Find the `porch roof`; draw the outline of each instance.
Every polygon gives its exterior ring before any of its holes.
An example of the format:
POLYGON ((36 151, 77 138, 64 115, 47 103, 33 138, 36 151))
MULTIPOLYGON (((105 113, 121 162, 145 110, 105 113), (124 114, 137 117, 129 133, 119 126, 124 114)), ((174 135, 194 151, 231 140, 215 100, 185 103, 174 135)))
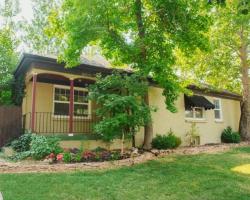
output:
MULTIPOLYGON (((36 68, 41 68, 50 71, 54 71, 71 74, 82 75, 80 74, 85 73, 92 74, 101 73, 105 75, 111 74, 114 70, 116 68, 111 68, 99 63, 86 59, 85 58, 81 64, 75 67, 69 68, 65 68, 65 63, 58 63, 56 58, 37 55, 32 54, 24 53, 20 61, 17 66, 16 70, 14 72, 14 76, 17 77, 21 75, 21 74, 25 74, 28 70, 32 68, 32 64, 34 63, 36 64, 36 68)), ((128 70, 121 70, 122 72, 127 73, 132 73, 132 71, 128 70)))

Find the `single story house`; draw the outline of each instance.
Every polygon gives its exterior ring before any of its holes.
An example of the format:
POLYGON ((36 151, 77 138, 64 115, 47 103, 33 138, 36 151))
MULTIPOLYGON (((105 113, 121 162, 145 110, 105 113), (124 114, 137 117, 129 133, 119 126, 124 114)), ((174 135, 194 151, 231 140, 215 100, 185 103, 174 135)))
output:
MULTIPOLYGON (((58 64, 54 58, 30 54, 24 54, 18 65, 14 75, 16 78, 24 76, 26 88, 22 108, 25 129, 29 129, 40 134, 63 134, 69 137, 81 134, 91 135, 93 126, 97 121, 95 114, 96 104, 87 99, 88 91, 88 85, 94 83, 96 74, 101 73, 105 75, 111 74, 113 69, 95 62, 85 61, 81 64, 73 68, 65 68, 63 64, 58 64)), ((186 133, 191 130, 191 125, 195 122, 199 135, 199 144, 217 143, 221 142, 220 136, 224 128, 231 126, 234 130, 238 130, 240 115, 240 104, 241 96, 237 94, 226 91, 220 92, 197 87, 191 84, 189 87, 193 92, 195 96, 180 95, 176 103, 178 109, 178 113, 172 113, 165 108, 164 98, 162 95, 162 88, 152 83, 149 88, 149 104, 158 108, 156 112, 152 112, 153 128, 154 136, 157 134, 166 134, 170 129, 178 136, 182 139, 183 145, 187 144, 186 133)), ((143 127, 136 136, 136 145, 141 145, 143 141, 143 127)), ((63 146, 79 146, 81 141, 74 141, 69 139, 63 146)), ((99 140, 89 146, 104 146, 99 140)))

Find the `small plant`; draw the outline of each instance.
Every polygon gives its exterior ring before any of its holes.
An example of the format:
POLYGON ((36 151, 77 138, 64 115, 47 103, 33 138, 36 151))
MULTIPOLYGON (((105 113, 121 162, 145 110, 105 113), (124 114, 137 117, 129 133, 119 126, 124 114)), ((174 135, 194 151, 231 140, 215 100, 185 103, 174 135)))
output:
POLYGON ((222 142, 227 143, 239 143, 241 141, 240 134, 238 132, 234 132, 231 127, 228 127, 224 129, 222 133, 221 138, 222 142))
POLYGON ((83 152, 82 156, 82 160, 87 161, 94 161, 96 156, 96 154, 94 152, 90 151, 87 151, 83 152))
POLYGON ((98 147, 93 150, 95 152, 101 152, 106 151, 106 149, 101 147, 98 147))
POLYGON ((198 130, 196 126, 196 123, 192 123, 191 125, 191 129, 187 132, 186 136, 189 144, 189 146, 195 146, 200 144, 200 136, 198 130))
POLYGON ((37 160, 39 160, 45 157, 51 153, 51 149, 50 148, 46 137, 44 136, 37 135, 33 135, 32 138, 31 145, 31 149, 30 149, 32 157, 37 160))
POLYGON ((61 148, 59 143, 60 139, 56 137, 47 137, 47 142, 49 146, 50 150, 50 152, 55 154, 56 155, 63 152, 63 149, 61 148))
POLYGON ((69 163, 73 160, 72 159, 71 153, 67 152, 63 154, 63 160, 65 163, 69 163))
POLYGON ((30 145, 32 138, 32 134, 28 132, 18 138, 17 140, 12 141, 11 146, 16 152, 22 152, 29 151, 30 149, 30 145))
POLYGON ((158 149, 170 149, 177 148, 181 143, 181 139, 179 137, 175 136, 172 130, 170 128, 170 132, 169 130, 168 135, 156 135, 156 136, 152 141, 152 147, 158 149))
POLYGON ((116 151, 115 151, 111 153, 111 160, 117 160, 121 159, 121 155, 120 152, 116 151))

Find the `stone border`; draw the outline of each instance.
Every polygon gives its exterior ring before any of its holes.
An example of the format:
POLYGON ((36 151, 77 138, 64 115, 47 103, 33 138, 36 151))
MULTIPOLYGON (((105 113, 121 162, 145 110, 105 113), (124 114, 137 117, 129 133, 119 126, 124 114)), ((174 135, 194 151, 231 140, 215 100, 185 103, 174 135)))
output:
POLYGON ((99 162, 87 163, 80 163, 66 164, 62 163, 58 164, 50 164, 39 161, 35 162, 23 161, 15 163, 0 160, 0 173, 39 173, 70 172, 81 171, 100 170, 104 170, 113 169, 125 166, 133 166, 131 165, 147 162, 147 161, 157 159, 157 157, 163 157, 171 154, 180 155, 192 155, 204 153, 215 153, 224 152, 236 147, 250 146, 250 142, 243 142, 239 144, 219 144, 207 145, 195 147, 183 147, 173 150, 152 150, 148 152, 144 152, 144 153, 136 157, 122 160, 114 161, 99 162))

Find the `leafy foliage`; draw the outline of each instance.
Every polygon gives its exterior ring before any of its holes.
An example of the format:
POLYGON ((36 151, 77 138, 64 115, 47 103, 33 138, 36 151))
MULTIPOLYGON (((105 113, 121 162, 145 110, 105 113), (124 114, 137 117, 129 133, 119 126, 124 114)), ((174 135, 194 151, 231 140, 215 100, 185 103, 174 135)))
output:
POLYGON ((210 51, 204 52, 197 50, 193 52, 191 56, 187 60, 179 51, 177 54, 178 59, 177 64, 179 69, 183 72, 182 75, 184 79, 192 79, 193 82, 202 83, 207 83, 214 86, 216 88, 221 90, 226 88, 232 91, 239 93, 242 89, 242 84, 241 80, 242 72, 242 65, 240 53, 240 49, 249 48, 249 37, 250 31, 249 25, 250 21, 250 11, 244 14, 243 15, 244 10, 250 10, 250 3, 247 3, 247 0, 236 0, 234 1, 229 1, 223 6, 217 6, 213 4, 210 11, 208 9, 209 15, 210 13, 212 23, 208 32, 210 51), (245 47, 246 44, 248 47, 245 47))
POLYGON ((37 160, 45 158, 47 155, 52 154, 56 155, 62 152, 63 150, 59 145, 59 139, 55 137, 47 137, 39 135, 32 134, 30 133, 26 133, 11 143, 12 148, 18 152, 11 158, 14 160, 23 159, 30 156, 37 160))
POLYGON ((72 157, 70 152, 67 152, 63 153, 63 161, 66 163, 70 163, 72 161, 72 157))
POLYGON ((13 103, 12 98, 12 91, 13 77, 12 73, 17 62, 17 56, 16 49, 18 44, 15 33, 16 29, 15 22, 13 21, 13 17, 17 15, 19 11, 18 0, 4 0, 6 1, 0 3, 0 16, 1 20, 0 29, 0 105, 9 105, 13 103))
POLYGON ((31 147, 30 149, 31 155, 33 158, 38 160, 44 158, 51 153, 58 154, 63 151, 59 145, 59 141, 58 138, 52 137, 47 137, 40 135, 33 135, 31 143, 31 147))
POLYGON ((21 136, 16 140, 15 140, 11 143, 11 147, 17 152, 22 152, 31 150, 30 149, 30 145, 32 138, 32 134, 30 133, 25 133, 25 134, 21 136))
POLYGON ((90 92, 89 99, 95 101, 99 105, 96 111, 97 116, 100 118, 100 122, 95 126, 95 132, 102 137, 103 140, 107 141, 111 141, 116 138, 122 138, 123 135, 126 135, 126 137, 130 137, 135 134, 138 129, 143 126, 151 120, 150 113, 150 107, 145 104, 142 100, 142 98, 147 90, 147 84, 141 80, 140 80, 138 76, 134 74, 130 76, 122 75, 118 73, 113 74, 105 77, 99 75, 95 84, 90 86, 89 90, 90 92))
POLYGON ((240 134, 237 132, 233 132, 232 128, 231 127, 227 127, 227 128, 223 130, 221 137, 222 142, 227 143, 239 143, 241 141, 240 134))
POLYGON ((17 61, 17 55, 15 52, 15 42, 12 37, 12 32, 8 29, 4 28, 0 30, 0 105, 3 104, 12 104, 12 83, 13 79, 12 72, 14 68, 17 61))
POLYGON ((12 102, 14 105, 21 106, 23 101, 23 99, 25 95, 25 81, 24 76, 20 76, 15 79, 15 80, 12 84, 12 102))
POLYGON ((181 139, 179 137, 175 136, 173 132, 171 131, 173 130, 170 130, 167 135, 157 135, 155 136, 157 137, 153 138, 152 143, 152 147, 158 149, 170 149, 177 148, 181 143, 181 139))
POLYGON ((59 48, 55 43, 54 39, 49 38, 45 32, 45 28, 48 23, 48 17, 52 11, 53 9, 57 9, 57 8, 60 4, 61 0, 42 0, 44 1, 36 0, 31 0, 33 12, 33 19, 30 21, 24 21, 21 25, 21 29, 23 33, 22 38, 22 40, 32 53, 36 53, 44 55, 52 54, 56 55, 58 53, 59 49, 59 48))
POLYGON ((145 76, 149 75, 164 88, 163 94, 165 97, 166 106, 170 111, 175 112, 174 102, 177 98, 179 93, 182 89, 180 83, 172 66, 175 62, 175 58, 173 51, 177 48, 181 49, 187 55, 192 52, 197 48, 206 49, 207 40, 205 34, 208 28, 209 18, 206 14, 203 9, 204 4, 200 1, 192 0, 188 1, 184 0, 158 0, 144 1, 138 0, 134 1, 120 0, 112 0, 108 1, 98 0, 89 0, 85 1, 77 0, 64 0, 62 7, 51 14, 48 28, 50 36, 56 39, 60 45, 63 44, 63 48, 59 59, 66 62, 67 66, 72 67, 79 64, 82 51, 87 45, 96 44, 102 48, 102 54, 116 65, 121 66, 128 65, 139 71, 145 76))

